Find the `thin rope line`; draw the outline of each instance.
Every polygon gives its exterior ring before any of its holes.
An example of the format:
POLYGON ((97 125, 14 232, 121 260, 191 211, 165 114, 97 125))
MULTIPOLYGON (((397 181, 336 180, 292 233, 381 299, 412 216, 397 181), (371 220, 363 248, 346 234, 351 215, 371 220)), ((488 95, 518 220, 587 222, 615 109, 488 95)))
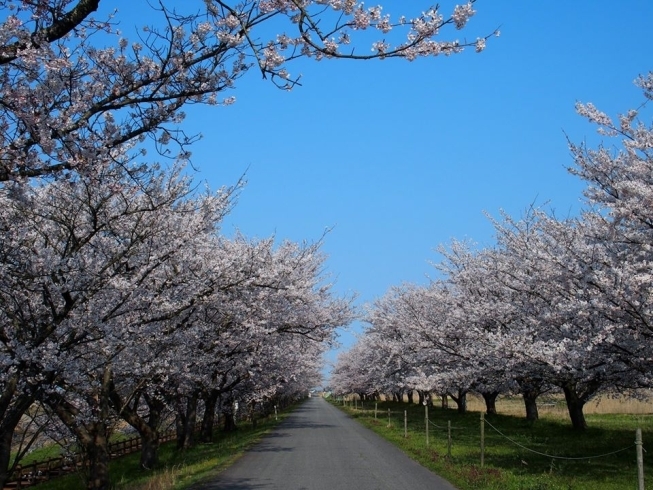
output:
POLYGON ((486 419, 485 421, 489 426, 506 439, 512 443, 524 449, 533 453, 555 459, 574 460, 594 459, 608 456, 622 452, 633 448, 635 445, 630 446, 619 450, 604 454, 584 457, 567 457, 551 455, 534 450, 523 445, 515 441, 509 437, 504 434, 489 422, 486 419))
MULTIPOLYGON (((429 419, 429 423, 432 425, 437 428, 444 429, 448 429, 448 427, 442 426, 440 426, 434 423, 430 420, 429 419)), ((464 430, 469 429, 466 427, 451 427, 452 430, 464 430)))
POLYGON ((448 427, 440 426, 434 423, 429 420, 428 422, 433 426, 440 429, 445 429, 448 427))

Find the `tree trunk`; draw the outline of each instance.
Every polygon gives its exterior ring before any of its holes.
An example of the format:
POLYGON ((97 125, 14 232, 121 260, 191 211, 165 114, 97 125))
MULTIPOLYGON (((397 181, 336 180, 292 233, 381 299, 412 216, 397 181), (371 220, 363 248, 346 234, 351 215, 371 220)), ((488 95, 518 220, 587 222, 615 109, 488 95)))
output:
POLYGON ((141 445, 140 466, 142 469, 149 470, 153 469, 158 463, 158 452, 160 444, 160 440, 159 427, 165 405, 161 400, 144 392, 131 398, 131 404, 127 404, 117 391, 112 383, 110 395, 110 400, 114 409, 122 418, 126 422, 132 426, 137 431, 141 438, 141 445), (141 396, 148 408, 147 421, 143 416, 139 414, 139 407, 141 396))
POLYGON ((215 422, 216 407, 219 396, 219 392, 216 390, 212 390, 204 399, 204 403, 205 407, 200 430, 200 442, 209 443, 213 441, 213 429, 215 422))
POLYGON ((236 430, 237 428, 235 420, 234 413, 230 411, 231 412, 223 412, 224 418, 223 432, 232 432, 236 430))
POLYGON ((252 403, 249 408, 250 414, 250 419, 252 423, 252 428, 255 429, 257 428, 257 421, 255 409, 255 403, 252 403))
POLYGON ((14 398, 16 384, 14 383, 12 387, 8 382, 5 387, 5 391, 0 398, 1 402, 7 402, 2 404, 2 418, 0 424, 0 488, 3 488, 24 454, 18 454, 11 465, 13 457, 12 450, 13 437, 17 427, 22 417, 29 408, 33 401, 33 397, 28 394, 20 395, 14 398))
MULTIPOLYGON (((97 397, 96 420, 90 424, 90 440, 86 439, 86 444, 83 443, 88 462, 88 473, 89 477, 88 488, 94 490, 104 490, 109 489, 110 484, 109 475, 109 454, 108 450, 109 428, 107 423, 110 417, 110 392, 112 384, 112 372, 110 367, 105 367, 103 372, 101 389, 97 397)), ((79 442, 85 443, 85 439, 79 442)))
POLYGON ((198 397, 197 393, 185 398, 186 402, 184 407, 183 399, 179 399, 177 406, 176 424, 177 434, 177 449, 188 449, 194 446, 194 433, 197 417, 197 409, 198 397))
POLYGON ((496 407, 496 400, 500 392, 496 391, 489 393, 482 393, 486 406, 486 415, 496 415, 497 412, 496 407))
POLYGON ((465 392, 461 392, 458 399, 457 403, 458 407, 458 413, 463 414, 467 413, 467 393, 465 392))
MULTIPOLYGON (((4 488, 10 476, 12 469, 9 468, 9 464, 11 460, 11 453, 13 434, 13 428, 12 430, 2 430, 0 433, 0 488, 4 488)), ((3 429, 5 424, 3 422, 3 429)))
POLYGON ((151 470, 158 464, 158 452, 160 444, 159 435, 157 431, 150 431, 141 433, 141 443, 140 466, 142 469, 151 470))
POLYGON ((547 385, 541 377, 525 377, 521 376, 516 378, 516 382, 517 382, 524 401, 527 420, 532 422, 538 420, 539 416, 537 404, 537 399, 543 392, 548 391, 547 385))
POLYGON ((142 447, 141 451, 140 468, 148 470, 154 468, 158 463, 158 452, 160 445, 160 437, 159 428, 162 419, 162 415, 165 405, 160 399, 153 397, 148 397, 146 394, 145 398, 149 411, 146 427, 140 434, 142 447))
POLYGON ((533 422, 539 419, 539 416, 537 404, 537 399, 540 394, 533 391, 524 391, 522 394, 524 402, 526 415, 526 419, 531 422, 533 422))
POLYGON ((21 416, 19 415, 8 419, 5 415, 5 418, 0 425, 0 488, 4 488, 6 483, 14 470, 17 464, 15 461, 10 468, 10 463, 12 459, 12 447, 13 435, 17 426, 20 421, 21 416))
POLYGON ((110 404, 109 397, 112 381, 111 369, 107 365, 102 374, 101 388, 94 394, 90 393, 86 396, 86 401, 93 415, 93 420, 86 421, 84 416, 75 405, 66 400, 63 395, 55 392, 47 395, 46 401, 50 407, 59 417, 66 426, 75 434, 78 443, 85 454, 88 471, 88 490, 106 490, 110 489, 109 470, 109 454, 108 449, 109 427, 108 423, 110 416, 109 406, 110 404))
POLYGON ((587 426, 583 411, 585 402, 578 395, 576 391, 576 387, 574 383, 567 383, 562 387, 564 392, 568 410, 572 424, 572 427, 576 430, 585 430, 587 426))
POLYGON ((92 428, 92 437, 89 444, 84 445, 85 453, 88 465, 88 489, 97 490, 104 490, 109 489, 109 464, 108 441, 108 432, 106 424, 97 421, 92 428))
POLYGON ((450 394, 449 395, 454 401, 457 405, 457 409, 458 413, 463 414, 467 412, 467 390, 458 390, 457 396, 450 394))
POLYGON ((441 394, 441 408, 443 409, 447 409, 449 408, 448 401, 448 396, 447 394, 443 394, 442 396, 441 394))
POLYGON ((417 390, 418 396, 418 404, 420 405, 424 404, 425 396, 423 391, 419 390, 417 390))

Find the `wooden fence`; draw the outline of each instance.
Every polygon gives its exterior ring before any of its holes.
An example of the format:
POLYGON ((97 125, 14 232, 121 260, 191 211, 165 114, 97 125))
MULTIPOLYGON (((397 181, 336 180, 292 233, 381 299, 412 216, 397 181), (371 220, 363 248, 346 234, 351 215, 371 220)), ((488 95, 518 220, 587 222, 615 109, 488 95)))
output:
MULTIPOLYGON (((63 475, 72 473, 81 469, 84 463, 82 454, 76 454, 73 456, 62 456, 42 461, 36 461, 32 463, 23 465, 18 465, 12 476, 2 489, 5 490, 24 489, 63 475)), ((136 436, 110 443, 108 449, 111 460, 119 457, 139 451, 141 448, 141 436, 136 436)), ((168 442, 176 438, 176 432, 174 429, 161 434, 159 439, 161 443, 168 442)), ((195 429, 199 431, 199 424, 195 429)))

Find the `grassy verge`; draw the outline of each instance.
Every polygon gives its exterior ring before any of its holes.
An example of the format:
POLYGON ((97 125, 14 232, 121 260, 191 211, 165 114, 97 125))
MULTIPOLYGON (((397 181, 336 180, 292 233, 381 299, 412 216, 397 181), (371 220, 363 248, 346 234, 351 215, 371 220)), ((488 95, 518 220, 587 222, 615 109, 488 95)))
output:
MULTIPOLYGON (((250 447, 256 443, 287 417, 290 411, 279 413, 278 420, 273 417, 259 420, 256 428, 244 423, 233 433, 217 433, 213 444, 199 444, 190 450, 176 451, 174 442, 163 444, 160 449, 160 465, 151 472, 145 472, 139 469, 140 453, 134 453, 112 461, 110 465, 111 487, 116 490, 180 490, 187 489, 197 483, 215 476, 233 463, 250 447)), ((72 474, 32 487, 38 490, 83 490, 87 487, 79 474, 72 474)))
MULTIPOLYGON (((486 417, 484 466, 480 466, 480 412, 471 412, 462 415, 451 409, 429 408, 429 446, 426 445, 425 410, 423 406, 404 403, 378 402, 377 419, 374 415, 374 403, 366 402, 365 410, 341 407, 360 422, 399 447, 411 457, 448 480, 462 490, 619 490, 637 487, 636 453, 634 445, 636 428, 642 428, 644 447, 653 447, 653 415, 617 415, 595 414, 586 415, 589 429, 582 433, 572 430, 567 419, 547 417, 531 424, 522 417, 513 415, 497 415, 486 417), (452 427, 452 442, 450 456, 448 449, 448 421, 452 427), (408 433, 404 438, 404 410, 407 411, 408 433), (614 453, 603 457, 593 456, 614 453), (388 407, 392 413, 388 419, 388 407)), ((645 454, 645 476, 649 475, 648 482, 652 481, 653 463, 645 454)))

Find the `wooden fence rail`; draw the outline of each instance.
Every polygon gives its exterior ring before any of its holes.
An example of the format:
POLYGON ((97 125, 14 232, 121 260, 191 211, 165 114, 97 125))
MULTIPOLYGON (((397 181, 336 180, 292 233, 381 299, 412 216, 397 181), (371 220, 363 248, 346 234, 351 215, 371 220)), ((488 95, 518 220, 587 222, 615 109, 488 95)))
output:
MULTIPOLYGON (((5 490, 24 489, 63 475, 72 473, 81 469, 84 463, 82 454, 76 454, 72 456, 62 456, 48 459, 44 461, 36 461, 32 463, 24 465, 18 465, 12 476, 2 489, 5 490)), ((122 440, 113 442, 108 445, 108 450, 111 460, 119 457, 139 451, 141 448, 141 436, 135 436, 122 440)), ((176 431, 173 429, 161 434, 159 438, 160 443, 168 442, 176 438, 176 431)), ((200 425, 198 424, 195 430, 199 431, 200 425)))

